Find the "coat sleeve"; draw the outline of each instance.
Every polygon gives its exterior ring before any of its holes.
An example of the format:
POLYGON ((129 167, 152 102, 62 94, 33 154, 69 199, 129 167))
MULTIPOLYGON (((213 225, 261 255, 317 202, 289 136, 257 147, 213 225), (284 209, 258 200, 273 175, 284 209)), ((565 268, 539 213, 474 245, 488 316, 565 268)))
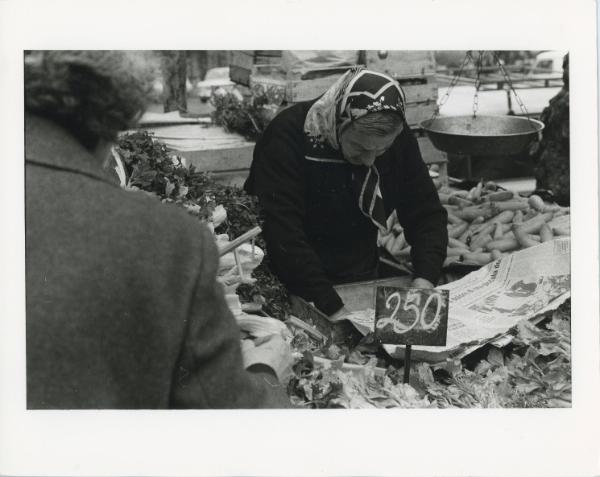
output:
POLYGON ((251 373, 244 369, 242 360, 239 329, 226 303, 221 285, 216 280, 218 253, 213 237, 204 227, 200 239, 202 244, 200 273, 191 299, 182 349, 173 377, 171 396, 171 407, 178 408, 279 408, 292 407, 283 387, 265 373, 251 373))
POLYGON ((396 207, 398 218, 405 231, 407 240, 411 247, 411 258, 414 269, 414 278, 426 278, 435 285, 440 278, 442 264, 445 259, 448 241, 447 228, 447 212, 441 204, 435 187, 420 153, 417 140, 407 127, 400 142, 398 164, 400 164, 398 199, 396 207))
POLYGON ((264 234, 271 268, 291 292, 313 302, 318 309, 328 315, 335 313, 343 306, 343 302, 333 287, 332 283, 327 277, 319 257, 308 241, 304 226, 306 214, 305 201, 305 180, 302 162, 304 158, 298 151, 300 147, 285 137, 272 134, 256 149, 252 174, 252 190, 258 197, 264 219, 264 234))

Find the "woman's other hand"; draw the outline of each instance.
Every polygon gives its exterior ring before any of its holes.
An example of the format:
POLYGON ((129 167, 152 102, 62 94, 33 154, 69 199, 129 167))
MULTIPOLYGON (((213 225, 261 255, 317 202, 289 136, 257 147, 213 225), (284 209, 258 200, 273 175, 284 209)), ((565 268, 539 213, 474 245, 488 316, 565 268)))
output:
POLYGON ((434 288, 434 286, 431 282, 426 279, 422 278, 414 278, 411 284, 411 287, 417 288, 430 289, 434 288))

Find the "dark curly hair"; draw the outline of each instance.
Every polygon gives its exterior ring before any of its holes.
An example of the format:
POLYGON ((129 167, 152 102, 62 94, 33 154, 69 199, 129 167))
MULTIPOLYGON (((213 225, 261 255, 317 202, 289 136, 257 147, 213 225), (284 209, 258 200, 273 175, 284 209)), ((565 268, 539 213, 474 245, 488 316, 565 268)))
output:
POLYGON ((100 140, 109 141, 116 139, 118 132, 131 127, 145 110, 151 90, 151 70, 142 52, 122 51, 79 50, 77 51, 29 51, 25 53, 24 74, 25 110, 44 117, 58 123, 68 130, 88 149, 94 149, 100 140))

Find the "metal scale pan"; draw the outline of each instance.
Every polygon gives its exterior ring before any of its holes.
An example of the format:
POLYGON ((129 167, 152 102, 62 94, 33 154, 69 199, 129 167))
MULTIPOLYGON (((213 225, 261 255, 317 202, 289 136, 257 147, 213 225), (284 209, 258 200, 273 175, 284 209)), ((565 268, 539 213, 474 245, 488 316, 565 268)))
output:
POLYGON ((544 124, 538 120, 514 116, 469 116, 438 117, 421 122, 420 126, 426 133, 436 148, 447 153, 470 156, 481 155, 491 155, 495 156, 517 154, 525 150, 528 146, 542 131, 544 124))

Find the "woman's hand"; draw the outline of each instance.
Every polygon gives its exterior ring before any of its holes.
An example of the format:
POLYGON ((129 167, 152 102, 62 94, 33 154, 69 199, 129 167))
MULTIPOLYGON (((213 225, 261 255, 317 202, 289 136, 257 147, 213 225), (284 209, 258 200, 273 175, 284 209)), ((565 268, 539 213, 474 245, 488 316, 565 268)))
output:
POLYGON ((411 284, 411 287, 417 288, 430 289, 434 288, 434 286, 431 282, 426 279, 422 278, 414 278, 411 284))

